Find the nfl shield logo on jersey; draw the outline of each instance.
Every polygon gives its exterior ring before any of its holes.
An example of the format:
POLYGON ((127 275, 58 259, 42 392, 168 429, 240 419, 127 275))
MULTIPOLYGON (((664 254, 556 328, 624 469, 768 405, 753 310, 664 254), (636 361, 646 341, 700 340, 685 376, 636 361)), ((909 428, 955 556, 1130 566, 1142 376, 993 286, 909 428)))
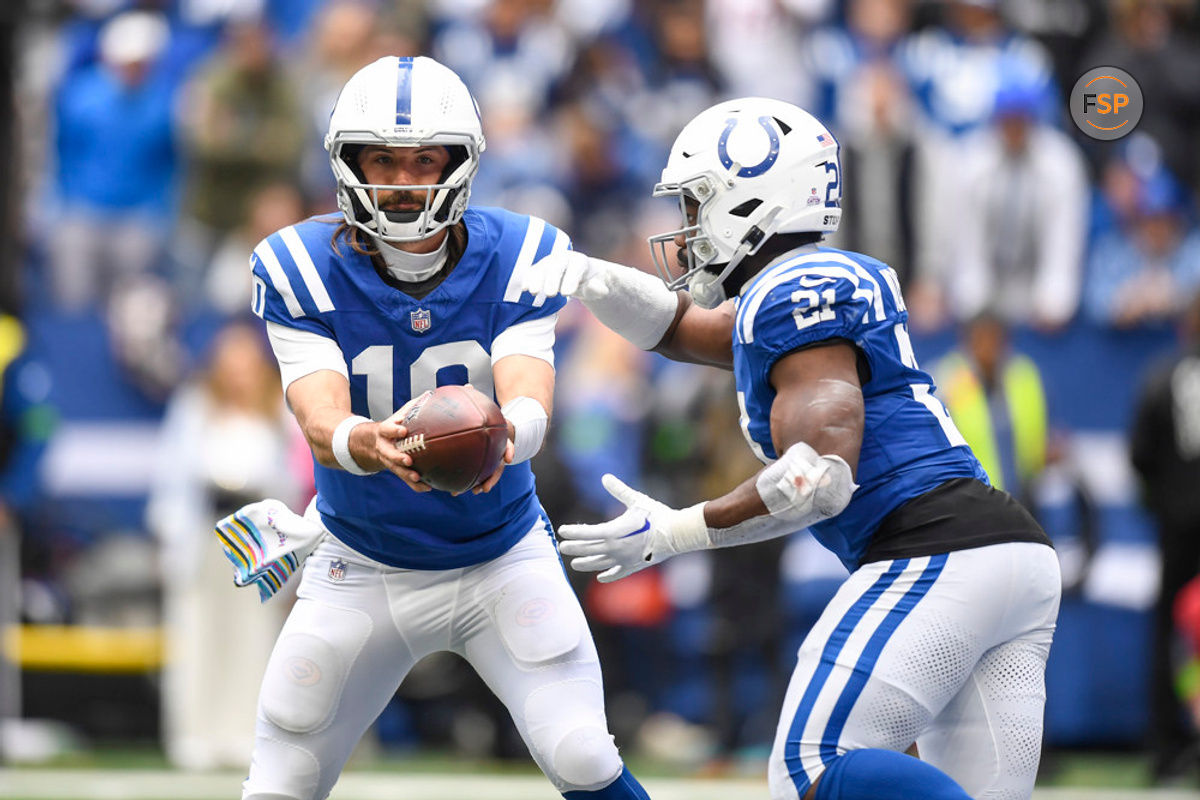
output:
POLYGON ((410 321, 411 327, 414 332, 421 333, 428 331, 431 327, 431 314, 429 309, 418 309, 410 313, 410 321))
POLYGON ((346 572, 347 562, 341 559, 333 559, 330 563, 328 574, 329 580, 333 582, 340 582, 345 578, 346 572))

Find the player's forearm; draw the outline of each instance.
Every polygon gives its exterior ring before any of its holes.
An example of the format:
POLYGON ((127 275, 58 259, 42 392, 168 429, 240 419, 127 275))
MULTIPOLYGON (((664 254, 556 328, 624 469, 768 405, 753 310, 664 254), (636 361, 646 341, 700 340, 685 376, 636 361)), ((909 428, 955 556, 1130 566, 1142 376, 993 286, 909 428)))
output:
POLYGON ((799 442, 791 447, 777 460, 727 494, 705 504, 704 516, 708 529, 709 548, 719 548, 766 540, 789 534, 836 515, 846 507, 856 487, 849 465, 838 455, 820 455, 805 443, 799 442))
POLYGON ((508 426, 508 437, 514 444, 513 464, 529 460, 542 449, 552 407, 555 378, 553 367, 546 361, 532 356, 517 354, 500 359, 493 367, 496 395, 508 426))
MULTIPOLYGON (((341 468, 333 447, 335 431, 352 415, 348 410, 331 405, 310 409, 303 416, 297 415, 301 429, 318 463, 329 468, 341 468)), ((348 434, 348 448, 356 463, 365 470, 374 471, 384 467, 378 460, 374 445, 376 422, 365 421, 350 428, 348 434)))
POLYGON ((724 306, 711 310, 702 309, 694 305, 688 292, 677 292, 678 302, 675 318, 653 350, 673 360, 719 367, 728 369, 732 368, 732 342, 733 316, 729 307, 724 306))
POLYGON ((286 397, 302 432, 318 463, 329 468, 340 468, 356 474, 366 474, 388 467, 380 461, 377 446, 378 424, 366 418, 354 415, 351 406, 348 381, 343 375, 327 369, 314 371, 292 381, 286 388, 286 397))
POLYGON ((756 474, 725 495, 708 501, 704 508, 705 523, 711 528, 729 528, 754 518, 769 515, 769 511, 755 485, 756 474))

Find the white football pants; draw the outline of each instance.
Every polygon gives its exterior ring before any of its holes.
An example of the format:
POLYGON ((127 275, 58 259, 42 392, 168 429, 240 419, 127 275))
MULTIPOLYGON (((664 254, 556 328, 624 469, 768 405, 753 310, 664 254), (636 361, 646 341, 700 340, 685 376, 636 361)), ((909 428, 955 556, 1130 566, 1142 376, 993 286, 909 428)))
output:
POLYGON ((786 697, 768 769, 771 798, 778 800, 801 798, 832 759, 852 749, 875 748, 903 751, 916 741, 921 758, 949 774, 975 800, 1028 800, 1032 795, 1040 754, 1045 697, 1044 672, 1059 607, 1061 581, 1056 553, 1048 546, 1030 543, 1006 543, 933 556, 868 563, 849 576, 802 644, 786 697))
POLYGON ((559 791, 599 789, 618 777, 623 767, 604 716, 600 667, 583 612, 565 576, 547 526, 542 522, 503 556, 480 565, 443 571, 398 569, 381 565, 328 536, 306 561, 296 603, 275 646, 263 682, 259 700, 255 750, 242 800, 324 800, 355 745, 392 697, 404 677, 419 659, 438 650, 456 652, 469 662, 508 709, 535 760, 559 791))

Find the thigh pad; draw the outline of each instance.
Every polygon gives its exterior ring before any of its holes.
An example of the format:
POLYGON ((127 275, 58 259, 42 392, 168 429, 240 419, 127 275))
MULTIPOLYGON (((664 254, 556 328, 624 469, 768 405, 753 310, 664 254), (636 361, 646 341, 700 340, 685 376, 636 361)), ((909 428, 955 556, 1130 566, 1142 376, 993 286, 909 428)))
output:
POLYGON ((327 726, 337 708, 349 670, 371 634, 372 624, 367 614, 357 610, 320 605, 302 600, 295 607, 272 653, 264 679, 260 702, 262 712, 268 721, 291 733, 311 733, 327 726))

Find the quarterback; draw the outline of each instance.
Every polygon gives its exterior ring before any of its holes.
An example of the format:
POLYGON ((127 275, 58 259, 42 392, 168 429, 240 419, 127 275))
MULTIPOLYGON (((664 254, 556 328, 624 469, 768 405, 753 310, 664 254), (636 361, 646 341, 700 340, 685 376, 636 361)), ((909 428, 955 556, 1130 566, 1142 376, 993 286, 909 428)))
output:
POLYGON ((457 75, 432 59, 384 57, 351 76, 334 105, 325 142, 336 179, 340 214, 310 219, 270 235, 253 251, 253 311, 264 320, 281 370, 287 399, 314 453, 317 495, 305 519, 320 535, 303 566, 298 599, 273 650, 259 696, 256 744, 242 800, 324 800, 353 748, 417 660, 434 651, 453 651, 467 660, 506 706, 539 767, 570 800, 646 798, 647 794, 624 766, 607 728, 598 658, 583 613, 565 577, 528 462, 541 446, 553 397, 553 325, 564 299, 537 298, 521 291, 521 273, 538 258, 570 248, 566 235, 537 218, 467 204, 485 142, 475 101, 457 75), (410 456, 398 449, 405 403, 427 390, 447 383, 472 385, 501 405, 510 431, 504 463, 473 492, 450 494, 422 484, 410 456))
POLYGON ((605 524, 562 526, 560 550, 577 570, 598 571, 600 581, 616 580, 679 553, 758 541, 808 529, 851 573, 801 645, 767 768, 771 794, 777 800, 1029 800, 1040 755, 1046 661, 1058 612, 1060 580, 1057 558, 1043 530, 1011 497, 993 488, 918 365, 908 336, 904 303, 894 270, 870 257, 819 245, 840 223, 841 168, 837 141, 819 121, 790 103, 749 97, 717 105, 696 116, 677 137, 654 195, 677 198, 683 227, 650 239, 654 260, 667 281, 575 252, 552 254, 525 275, 525 288, 539 297, 576 296, 603 322, 644 349, 733 370, 745 439, 765 467, 727 495, 677 511, 605 475, 604 485, 628 510, 605 524), (921 761, 903 754, 916 743, 921 761))

